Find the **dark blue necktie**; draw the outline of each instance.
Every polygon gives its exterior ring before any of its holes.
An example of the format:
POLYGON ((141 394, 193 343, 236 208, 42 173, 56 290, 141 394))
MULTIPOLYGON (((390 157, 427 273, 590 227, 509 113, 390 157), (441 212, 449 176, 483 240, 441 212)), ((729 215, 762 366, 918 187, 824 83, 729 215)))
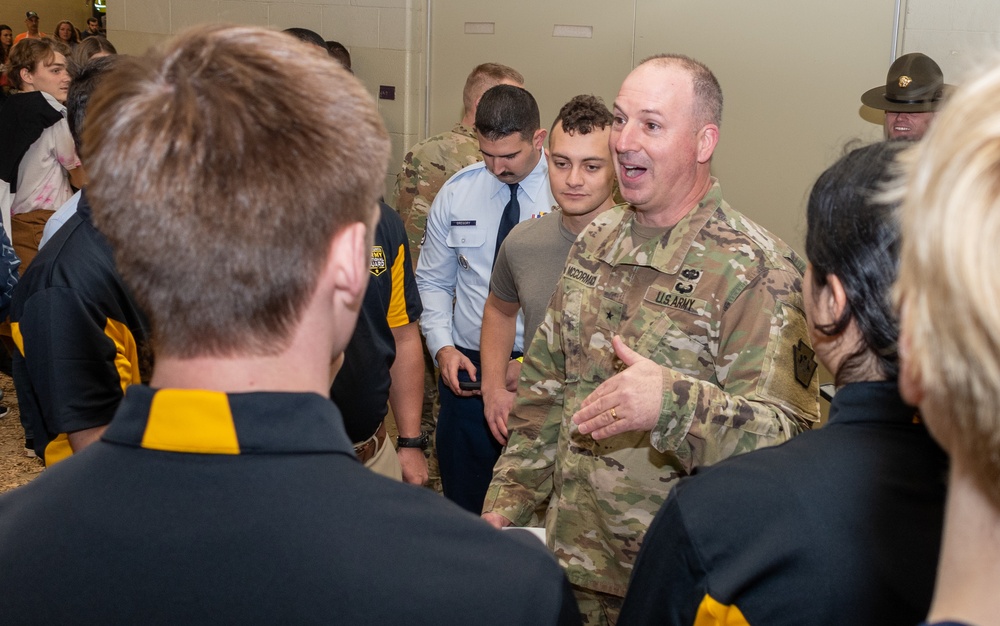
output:
POLYGON ((504 209, 504 211, 499 224, 495 252, 494 257, 494 261, 503 241, 513 228, 519 222, 520 210, 519 203, 517 197, 518 183, 508 184, 510 191, 510 198, 504 209))

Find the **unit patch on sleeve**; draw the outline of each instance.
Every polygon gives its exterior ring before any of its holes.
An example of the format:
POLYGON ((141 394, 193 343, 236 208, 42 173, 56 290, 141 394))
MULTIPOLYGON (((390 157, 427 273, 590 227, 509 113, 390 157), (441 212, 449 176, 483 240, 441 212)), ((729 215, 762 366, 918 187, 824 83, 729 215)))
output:
POLYGON ((372 275, 379 276, 385 272, 388 268, 387 259, 382 246, 373 246, 372 249, 370 265, 370 271, 372 275))
POLYGON ((793 348, 793 352, 795 373, 796 380, 804 387, 808 388, 818 366, 814 358, 815 354, 814 350, 801 339, 793 348))

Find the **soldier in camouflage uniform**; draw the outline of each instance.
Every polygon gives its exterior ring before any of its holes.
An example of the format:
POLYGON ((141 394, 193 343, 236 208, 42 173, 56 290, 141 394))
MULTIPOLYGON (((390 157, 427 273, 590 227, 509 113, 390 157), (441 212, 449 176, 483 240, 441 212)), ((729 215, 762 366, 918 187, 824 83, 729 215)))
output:
POLYGON ((728 206, 708 168, 718 137, 722 98, 716 79, 706 67, 688 58, 671 56, 646 60, 627 78, 615 103, 611 143, 622 193, 629 202, 599 216, 575 242, 545 318, 524 359, 517 399, 508 423, 509 443, 497 466, 484 506, 484 518, 497 526, 526 524, 537 503, 552 495, 546 519, 547 540, 573 584, 587 624, 614 624, 643 535, 674 483, 700 465, 782 441, 808 427, 818 418, 817 384, 801 298, 803 262, 788 246, 728 206))
MULTIPOLYGON (((507 66, 495 63, 485 63, 475 67, 468 77, 463 92, 463 119, 449 131, 426 139, 414 145, 404 158, 390 201, 403 219, 411 253, 414 269, 418 260, 431 204, 445 182, 458 171, 482 160, 477 136, 474 129, 475 114, 480 98, 490 88, 499 84, 509 84, 523 87, 524 79, 520 73, 507 66)), ((421 420, 421 430, 433 435, 436 425, 434 416, 437 411, 437 388, 434 363, 424 344, 425 375, 424 398, 421 420)), ((440 479, 434 444, 435 438, 430 436, 430 447, 426 452, 429 464, 429 486, 441 492, 440 479)))

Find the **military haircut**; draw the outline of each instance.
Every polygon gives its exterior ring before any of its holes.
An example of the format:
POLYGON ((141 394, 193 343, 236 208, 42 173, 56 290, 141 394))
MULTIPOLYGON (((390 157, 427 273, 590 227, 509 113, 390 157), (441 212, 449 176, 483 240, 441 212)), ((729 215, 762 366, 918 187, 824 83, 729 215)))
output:
POLYGON ((877 195, 892 178, 895 159, 904 146, 899 142, 881 142, 851 150, 819 176, 810 193, 807 208, 806 256, 812 265, 812 279, 817 288, 825 286, 830 275, 836 275, 845 289, 847 304, 838 320, 830 324, 814 326, 818 331, 829 336, 841 335, 853 319, 861 335, 857 346, 842 363, 837 374, 837 383, 842 385, 842 380, 858 380, 857 374, 875 370, 886 380, 896 380, 899 371, 898 356, 899 327, 891 295, 898 262, 899 234, 894 214, 896 204, 882 202, 877 195))
POLYGON ((78 73, 69 87, 66 103, 68 125, 78 152, 81 146, 81 136, 84 128, 87 106, 91 95, 104 76, 113 69, 118 60, 118 56, 107 56, 90 60, 78 73))
POLYGON ((123 59, 92 96, 83 137, 83 151, 91 181, 88 187, 95 223, 114 247, 118 268, 152 322, 155 352, 176 358, 276 355, 286 347, 328 259, 332 240, 341 229, 355 223, 373 224, 375 207, 384 182, 390 144, 379 114, 364 87, 325 52, 279 32, 246 26, 205 25, 188 30, 139 58, 123 59))
POLYGON ((317 46, 327 51, 326 43, 318 33, 309 29, 296 27, 284 29, 283 32, 292 36, 303 42, 317 46))
POLYGON ((22 69, 32 73, 36 72, 39 64, 51 65, 54 61, 56 51, 65 56, 70 53, 69 48, 63 43, 48 37, 37 39, 23 39, 10 49, 8 77, 12 87, 21 91, 24 87, 21 75, 22 69))
POLYGON ((721 127, 723 107, 723 96, 720 84, 712 71, 703 63, 685 55, 668 53, 651 56, 643 60, 640 65, 652 62, 663 65, 673 64, 681 67, 689 73, 692 79, 694 95, 695 119, 702 124, 713 124, 721 127))
POLYGON ((524 88, 504 84, 493 87, 486 91, 480 101, 476 112, 475 123, 477 132, 491 141, 495 141, 513 134, 518 133, 523 140, 530 141, 535 131, 540 128, 540 115, 538 106, 533 96, 524 88))
POLYGON ((560 122, 564 133, 578 133, 584 135, 588 134, 596 128, 602 130, 610 126, 613 121, 613 115, 600 98, 592 95, 577 95, 568 102, 561 108, 552 125, 551 130, 560 122))
POLYGON ((328 54, 339 62, 347 69, 353 73, 352 66, 352 61, 350 53, 344 45, 337 41, 326 41, 325 44, 328 51, 328 54))
POLYGON ((902 196, 901 210, 902 248, 896 295, 900 307, 904 333, 909 341, 906 369, 917 370, 928 407, 924 418, 951 457, 958 459, 994 508, 1000 510, 1000 279, 995 272, 1000 231, 1000 108, 1000 64, 995 60, 951 95, 925 136, 902 155, 904 166, 896 191, 902 196))
POLYGON ((466 112, 474 110, 477 102, 488 89, 507 81, 523 86, 524 82, 524 76, 516 70, 505 65, 494 63, 483 63, 474 68, 467 78, 463 91, 463 105, 466 112))

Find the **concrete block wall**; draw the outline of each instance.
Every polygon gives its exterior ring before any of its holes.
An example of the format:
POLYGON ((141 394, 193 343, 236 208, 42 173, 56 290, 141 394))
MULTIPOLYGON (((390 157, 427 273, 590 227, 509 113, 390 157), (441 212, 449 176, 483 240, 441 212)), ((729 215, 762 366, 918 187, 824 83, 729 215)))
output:
POLYGON ((350 50, 355 74, 366 86, 374 98, 378 98, 380 85, 395 87, 395 100, 378 99, 377 103, 391 137, 393 148, 386 180, 387 196, 393 185, 396 171, 406 150, 421 137, 424 108, 423 50, 426 37, 426 0, 314 0, 310 2, 291 0, 256 1, 252 0, 167 0, 160 2, 145 0, 108 0, 108 35, 122 53, 141 54, 149 47, 194 24, 220 22, 249 24, 276 29, 303 27, 316 31, 327 40, 338 40, 350 50))
POLYGON ((902 53, 922 52, 934 58, 942 68, 947 82, 953 84, 961 82, 966 75, 984 62, 997 60, 1000 53, 1000 4, 994 0, 907 0, 903 14, 902 53))

